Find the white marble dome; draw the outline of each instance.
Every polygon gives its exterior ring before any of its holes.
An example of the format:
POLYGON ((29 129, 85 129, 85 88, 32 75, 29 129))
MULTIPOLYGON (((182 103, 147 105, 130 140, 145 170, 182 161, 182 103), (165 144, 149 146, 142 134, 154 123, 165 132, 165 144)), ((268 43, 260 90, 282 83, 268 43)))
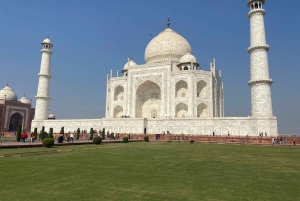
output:
POLYGON ((51 40, 48 38, 47 38, 42 42, 45 43, 50 43, 51 45, 51 40))
POLYGON ((195 56, 191 55, 193 54, 187 53, 185 55, 181 57, 180 62, 181 63, 192 63, 190 62, 196 63, 197 62, 195 56))
POLYGON ((55 119, 55 115, 53 114, 51 114, 47 117, 50 119, 55 119))
POLYGON ((30 101, 25 98, 27 97, 23 96, 19 101, 22 103, 26 104, 30 104, 30 101))
POLYGON ((170 61, 172 56, 172 61, 179 62, 181 57, 187 53, 192 53, 192 50, 190 45, 187 40, 177 33, 171 29, 167 28, 157 36, 150 41, 146 48, 145 53, 145 60, 146 64, 165 62, 170 61))
POLYGON ((12 101, 17 101, 17 96, 10 87, 7 86, 5 87, 4 88, 0 90, 0 99, 4 99, 12 101), (5 96, 6 94, 6 98, 5 96))
POLYGON ((134 61, 130 59, 126 64, 125 64, 123 69, 126 70, 127 70, 129 66, 136 66, 137 65, 134 61))

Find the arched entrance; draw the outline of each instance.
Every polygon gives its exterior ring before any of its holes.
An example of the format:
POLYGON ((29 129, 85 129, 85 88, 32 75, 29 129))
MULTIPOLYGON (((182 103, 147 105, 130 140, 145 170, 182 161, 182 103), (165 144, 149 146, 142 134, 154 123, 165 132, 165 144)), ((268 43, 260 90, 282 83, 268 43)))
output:
POLYGON ((23 121, 23 118, 21 114, 20 113, 17 113, 13 114, 10 118, 10 130, 13 131, 17 131, 19 125, 22 125, 23 121))
POLYGON ((160 116, 159 111, 160 113, 161 95, 161 91, 159 85, 153 82, 148 80, 139 86, 136 92, 136 106, 135 113, 136 118, 159 118, 160 116), (155 113, 153 112, 156 111, 155 113))

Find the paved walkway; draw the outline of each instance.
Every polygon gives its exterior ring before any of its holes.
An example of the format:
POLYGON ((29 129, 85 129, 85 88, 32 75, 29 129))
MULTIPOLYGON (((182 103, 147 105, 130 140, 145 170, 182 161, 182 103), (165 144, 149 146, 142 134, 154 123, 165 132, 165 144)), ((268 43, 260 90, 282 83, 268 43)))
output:
MULTIPOLYGON (((0 139, 0 148, 19 148, 38 147, 42 147, 42 141, 40 140, 38 140, 33 143, 30 142, 30 140, 28 140, 24 143, 25 142, 9 141, 2 141, 2 143, 0 139)), ((74 140, 74 142, 73 143, 65 141, 62 142, 64 143, 57 143, 57 141, 54 142, 54 146, 63 146, 80 145, 89 144, 93 144, 92 140, 83 139, 81 140, 74 140)), ((102 143, 123 143, 123 140, 103 140, 102 143)), ((131 140, 128 142, 137 142, 142 141, 144 140, 131 140)))

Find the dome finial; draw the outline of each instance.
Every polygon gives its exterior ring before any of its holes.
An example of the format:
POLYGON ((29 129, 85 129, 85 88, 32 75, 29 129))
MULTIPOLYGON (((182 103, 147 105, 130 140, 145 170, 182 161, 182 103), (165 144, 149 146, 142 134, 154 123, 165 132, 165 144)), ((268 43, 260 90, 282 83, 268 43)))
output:
POLYGON ((169 28, 170 26, 170 16, 168 15, 167 27, 169 28))
POLYGON ((8 81, 6 86, 10 86, 8 84, 8 81))

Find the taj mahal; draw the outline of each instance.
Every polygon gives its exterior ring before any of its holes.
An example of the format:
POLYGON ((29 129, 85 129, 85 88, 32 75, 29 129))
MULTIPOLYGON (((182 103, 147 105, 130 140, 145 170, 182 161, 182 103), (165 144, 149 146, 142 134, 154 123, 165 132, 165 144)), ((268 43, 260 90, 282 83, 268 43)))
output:
MULTIPOLYGON (((107 77, 105 117, 100 119, 55 119, 52 114, 49 120, 48 108, 50 99, 51 59, 53 45, 49 38, 45 39, 42 43, 42 56, 36 100, 35 116, 30 129, 38 128, 39 131, 44 125, 46 130, 53 128, 54 132, 59 132, 62 126, 67 131, 73 131, 77 129, 86 130, 92 129, 97 130, 104 129, 117 133, 144 134, 155 134, 169 131, 173 134, 206 134, 226 135, 229 131, 231 135, 250 136, 257 136, 260 131, 272 135, 278 135, 277 120, 272 111, 271 88, 273 81, 269 76, 268 54, 269 47, 266 42, 264 19, 265 11, 263 7, 265 0, 251 0, 246 4, 250 9, 248 16, 250 20, 250 46, 248 50, 250 57, 250 79, 248 83, 251 89, 251 116, 243 117, 224 117, 224 95, 221 71, 217 69, 216 59, 211 60, 209 71, 202 70, 198 60, 193 55, 192 47, 186 39, 171 28, 170 20, 168 19, 166 28, 149 42, 145 50, 145 64, 137 64, 130 57, 123 68, 116 72, 117 76, 113 77, 111 69, 107 77)), ((248 84, 246 80, 240 84, 248 84)))

